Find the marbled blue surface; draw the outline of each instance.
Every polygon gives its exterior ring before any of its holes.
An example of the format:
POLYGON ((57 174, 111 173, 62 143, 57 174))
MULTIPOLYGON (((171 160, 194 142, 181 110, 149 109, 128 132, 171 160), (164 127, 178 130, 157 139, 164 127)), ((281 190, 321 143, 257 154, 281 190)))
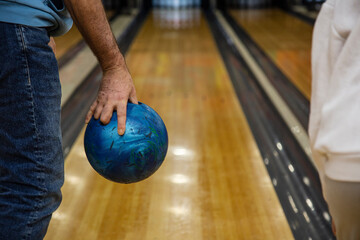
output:
POLYGON ((101 175, 106 178, 113 181, 123 183, 131 183, 140 181, 152 175, 161 165, 166 155, 168 147, 168 137, 166 127, 160 116, 150 107, 142 103, 137 104, 128 103, 127 108, 127 113, 126 130, 123 136, 118 135, 117 130, 117 116, 115 111, 108 125, 103 125, 99 120, 91 119, 86 129, 84 141, 85 151, 88 159, 93 168, 101 175))

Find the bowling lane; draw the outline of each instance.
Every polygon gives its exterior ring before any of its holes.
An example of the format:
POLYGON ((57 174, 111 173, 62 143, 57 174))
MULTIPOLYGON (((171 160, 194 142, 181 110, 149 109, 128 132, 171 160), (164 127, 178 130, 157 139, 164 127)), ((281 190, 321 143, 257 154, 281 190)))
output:
POLYGON ((95 173, 87 162, 83 148, 83 131, 79 136, 69 154, 65 164, 66 175, 63 190, 63 203, 53 216, 46 239, 129 239, 133 240, 144 239, 175 240, 180 239, 203 240, 214 239, 293 239, 291 232, 255 143, 205 19, 199 10, 174 11, 168 10, 154 10, 149 16, 129 52, 127 62, 135 82, 139 100, 153 107, 163 118, 169 133, 169 151, 163 166, 150 178, 137 184, 125 185, 111 183, 95 173))
POLYGON ((310 66, 312 33, 313 27, 307 23, 279 9, 267 9, 253 10, 227 10, 230 14, 237 22, 267 54, 279 68, 302 93, 308 99, 310 99, 311 89, 311 70, 310 66))

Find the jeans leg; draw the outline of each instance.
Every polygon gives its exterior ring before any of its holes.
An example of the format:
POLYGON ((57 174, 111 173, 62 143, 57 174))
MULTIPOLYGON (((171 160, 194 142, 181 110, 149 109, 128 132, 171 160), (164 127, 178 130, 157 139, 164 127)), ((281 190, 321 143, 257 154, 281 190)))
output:
POLYGON ((52 214, 61 203, 61 194, 60 189, 63 184, 63 161, 60 124, 61 100, 61 90, 56 59, 48 44, 49 38, 45 29, 28 27, 19 25, 0 23, 0 172, 0 240, 42 239, 45 235, 52 214))

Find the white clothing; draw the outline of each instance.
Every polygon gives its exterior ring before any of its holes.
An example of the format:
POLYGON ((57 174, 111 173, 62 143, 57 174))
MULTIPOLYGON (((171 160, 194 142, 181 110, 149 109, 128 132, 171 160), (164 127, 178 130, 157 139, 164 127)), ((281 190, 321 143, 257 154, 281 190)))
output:
POLYGON ((360 0, 328 0, 322 7, 314 28, 312 51, 312 89, 309 134, 314 160, 320 176, 323 187, 323 192, 335 224, 338 240, 360 240, 360 0))
POLYGON ((322 7, 314 28, 312 52, 312 89, 309 134, 316 164, 319 169, 330 178, 336 180, 360 182, 360 0, 328 0, 322 7))

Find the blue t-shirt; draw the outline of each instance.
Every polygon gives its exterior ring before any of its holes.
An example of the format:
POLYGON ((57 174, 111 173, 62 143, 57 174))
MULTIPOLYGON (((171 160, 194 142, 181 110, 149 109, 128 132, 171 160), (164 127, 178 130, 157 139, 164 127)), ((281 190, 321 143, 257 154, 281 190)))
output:
POLYGON ((54 36, 58 36, 63 34, 67 32, 71 27, 73 22, 69 14, 64 5, 63 0, 0 0, 0 22, 4 22, 25 25, 35 27, 43 27, 47 28, 50 35, 54 36))

